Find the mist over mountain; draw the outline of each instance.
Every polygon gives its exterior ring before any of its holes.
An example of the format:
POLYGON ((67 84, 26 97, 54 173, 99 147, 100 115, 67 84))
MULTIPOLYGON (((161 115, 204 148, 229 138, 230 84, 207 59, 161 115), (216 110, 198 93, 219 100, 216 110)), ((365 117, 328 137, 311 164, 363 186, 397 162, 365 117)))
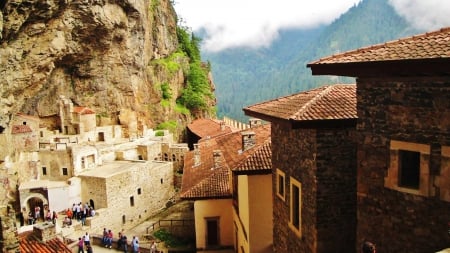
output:
POLYGON ((210 62, 216 88, 216 95, 218 103, 218 117, 227 116, 246 122, 247 118, 242 111, 243 107, 260 102, 327 84, 338 83, 353 83, 354 79, 350 78, 330 76, 312 76, 306 64, 325 56, 361 47, 380 43, 423 32, 412 28, 405 19, 398 15, 393 8, 386 0, 364 0, 352 7, 329 25, 306 30, 281 30, 278 37, 268 48, 236 48, 228 49, 218 52, 202 52, 202 59, 210 62))

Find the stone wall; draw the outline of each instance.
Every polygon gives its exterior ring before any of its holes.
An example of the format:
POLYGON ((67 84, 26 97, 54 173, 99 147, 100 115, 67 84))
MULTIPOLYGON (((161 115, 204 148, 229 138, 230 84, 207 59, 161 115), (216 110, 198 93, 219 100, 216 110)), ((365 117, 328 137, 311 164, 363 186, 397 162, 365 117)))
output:
MULTIPOLYGON (((312 252, 317 240, 316 215, 316 193, 317 189, 315 184, 316 166, 314 159, 316 150, 315 130, 296 130, 284 129, 272 122, 272 162, 275 173, 275 169, 279 169, 285 172, 285 183, 286 195, 284 200, 278 197, 275 191, 273 204, 274 216, 274 229, 273 233, 274 237, 273 242, 274 248, 274 252, 312 252), (302 238, 297 237, 288 226, 289 220, 289 204, 290 194, 289 190, 290 176, 295 177, 302 185, 302 220, 301 222, 302 238)), ((273 175, 273 185, 272 189, 277 189, 276 185, 276 174, 273 175)))
MULTIPOLYGON (((175 193, 173 185, 173 169, 171 163, 154 161, 150 162, 124 162, 115 161, 114 166, 121 164, 117 171, 108 176, 97 177, 97 176, 82 176, 82 197, 83 203, 88 202, 92 199, 99 214, 90 221, 91 231, 100 234, 105 226, 114 231, 118 231, 132 227, 144 221, 148 218, 166 207, 166 203, 173 197, 175 193)), ((102 166, 96 169, 102 170, 102 166)))
MULTIPOLYGON (((355 133, 356 128, 333 129, 325 129, 317 130, 317 149, 316 162, 317 172, 316 176, 317 184, 317 231, 318 237, 317 248, 317 252, 337 252, 348 253, 355 252, 356 228, 356 153, 355 133)), ((309 190, 303 188, 303 192, 309 190)))
POLYGON ((450 245, 450 238, 447 231, 450 218, 450 202, 442 200, 439 193, 441 189, 450 187, 448 183, 437 180, 443 170, 441 163, 441 151, 443 147, 450 145, 450 80, 446 80, 420 77, 408 78, 400 78, 390 81, 359 78, 358 83, 358 114, 359 118, 358 127, 358 212, 357 241, 362 242, 365 238, 373 241, 377 246, 377 251, 388 253, 399 252, 419 253, 424 252, 436 252, 450 245), (413 143, 425 144, 430 146, 429 155, 429 196, 422 196, 411 193, 406 193, 385 187, 385 180, 390 164, 390 154, 389 146, 392 140, 413 143))
POLYGON ((274 247, 274 252, 355 252, 356 208, 356 175, 354 129, 284 129, 272 122, 273 182, 273 189, 277 190, 276 169, 282 170, 285 174, 285 183, 286 195, 284 201, 274 192, 274 247), (301 237, 297 236, 288 226, 290 217, 290 188, 291 176, 301 183, 301 237))

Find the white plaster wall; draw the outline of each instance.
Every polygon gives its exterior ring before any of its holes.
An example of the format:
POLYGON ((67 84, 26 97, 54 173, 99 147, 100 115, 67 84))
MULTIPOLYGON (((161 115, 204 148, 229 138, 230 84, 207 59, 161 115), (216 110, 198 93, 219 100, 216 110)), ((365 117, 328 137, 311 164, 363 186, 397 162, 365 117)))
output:
POLYGON ((52 188, 48 189, 48 193, 49 205, 50 210, 53 211, 59 212, 65 210, 70 207, 71 208, 72 206, 69 195, 69 187, 60 187, 56 188, 52 188))

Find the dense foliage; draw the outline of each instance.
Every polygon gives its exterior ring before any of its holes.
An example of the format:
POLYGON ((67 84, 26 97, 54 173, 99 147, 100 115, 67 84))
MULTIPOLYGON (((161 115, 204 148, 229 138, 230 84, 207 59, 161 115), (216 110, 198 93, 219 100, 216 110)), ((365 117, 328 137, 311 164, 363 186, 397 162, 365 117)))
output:
POLYGON ((219 117, 228 116, 243 121, 247 121, 241 109, 249 105, 316 87, 321 85, 333 83, 345 83, 354 82, 353 78, 322 76, 312 76, 306 64, 322 57, 360 47, 384 42, 420 32, 409 29, 408 25, 405 20, 400 17, 388 3, 388 0, 364 0, 354 6, 328 26, 305 30, 291 30, 281 31, 278 39, 268 48, 253 49, 245 48, 237 48, 225 50, 217 53, 203 52, 203 58, 209 60, 212 64, 212 71, 215 81, 219 117))
POLYGON ((209 64, 202 64, 199 43, 200 45, 200 39, 193 34, 188 32, 186 28, 178 27, 177 32, 180 48, 190 59, 189 71, 187 74, 187 81, 186 88, 182 90, 182 95, 178 98, 177 103, 182 105, 191 110, 211 110, 209 102, 213 100, 214 98, 209 81, 208 76, 210 69, 209 64))

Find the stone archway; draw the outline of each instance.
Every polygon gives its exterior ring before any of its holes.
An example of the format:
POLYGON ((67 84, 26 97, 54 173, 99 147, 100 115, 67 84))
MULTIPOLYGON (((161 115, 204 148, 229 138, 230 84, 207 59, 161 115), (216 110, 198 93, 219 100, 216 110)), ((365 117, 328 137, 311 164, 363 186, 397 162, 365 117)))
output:
POLYGON ((39 215, 40 216, 40 220, 44 220, 44 211, 46 206, 48 209, 48 201, 43 195, 39 194, 32 194, 25 199, 25 205, 21 208, 25 208, 27 213, 31 212, 34 218, 35 216, 36 218, 35 208, 38 206, 40 210, 39 215))

